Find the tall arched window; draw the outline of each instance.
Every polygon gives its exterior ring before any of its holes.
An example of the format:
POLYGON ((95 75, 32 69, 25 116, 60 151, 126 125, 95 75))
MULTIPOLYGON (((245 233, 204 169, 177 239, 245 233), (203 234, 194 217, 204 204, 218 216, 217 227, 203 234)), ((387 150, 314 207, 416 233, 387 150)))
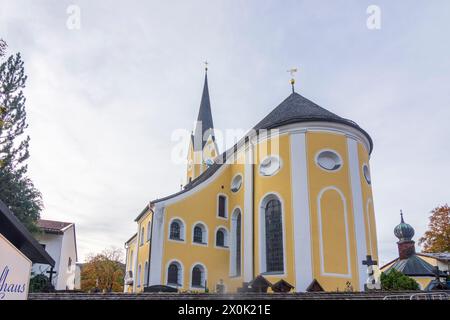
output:
POLYGON ((230 273, 233 276, 241 276, 241 212, 238 208, 233 211, 231 225, 231 243, 230 254, 231 256, 230 273))
POLYGON ((144 241, 144 227, 141 228, 140 241, 140 245, 143 245, 144 241))
POLYGON ((274 199, 268 202, 266 206, 265 219, 266 241, 266 271, 271 272, 284 271, 283 260, 283 234, 281 210, 281 205, 280 200, 274 199))
POLYGON ((144 286, 147 286, 148 284, 148 263, 146 260, 144 270, 144 286))
POLYGON ((203 288, 205 287, 205 279, 206 281, 205 269, 202 265, 198 264, 194 266, 192 270, 191 281, 191 285, 192 287, 203 288))
POLYGON ((175 219, 171 221, 169 229, 169 238, 173 240, 177 240, 182 241, 184 240, 184 225, 182 221, 178 219, 175 219))
POLYGON ((137 282, 137 287, 140 287, 141 285, 141 265, 138 266, 137 282))
POLYGON ((172 286, 176 286, 177 287, 182 286, 182 268, 180 264, 176 261, 174 261, 169 264, 167 272, 167 284, 172 286))

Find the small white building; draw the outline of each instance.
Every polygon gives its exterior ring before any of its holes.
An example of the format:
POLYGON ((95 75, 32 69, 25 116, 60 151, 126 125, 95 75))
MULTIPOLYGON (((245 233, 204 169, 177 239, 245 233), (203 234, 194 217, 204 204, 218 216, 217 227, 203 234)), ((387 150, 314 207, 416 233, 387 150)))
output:
MULTIPOLYGON (((38 241, 55 261, 55 266, 53 271, 52 282, 56 290, 74 290, 76 281, 76 272, 77 252, 75 228, 74 223, 46 220, 38 220, 38 226, 42 229, 42 234, 36 236, 38 241)), ((32 275, 43 274, 49 277, 50 266, 41 264, 34 264, 32 268, 32 275)))

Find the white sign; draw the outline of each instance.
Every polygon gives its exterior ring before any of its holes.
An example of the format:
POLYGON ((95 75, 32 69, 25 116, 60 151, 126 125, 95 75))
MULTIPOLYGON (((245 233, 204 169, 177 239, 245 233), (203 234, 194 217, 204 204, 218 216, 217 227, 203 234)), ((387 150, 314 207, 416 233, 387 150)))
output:
POLYGON ((27 299, 31 268, 31 261, 24 255, 1 234, 0 235, 0 300, 23 300, 27 299))

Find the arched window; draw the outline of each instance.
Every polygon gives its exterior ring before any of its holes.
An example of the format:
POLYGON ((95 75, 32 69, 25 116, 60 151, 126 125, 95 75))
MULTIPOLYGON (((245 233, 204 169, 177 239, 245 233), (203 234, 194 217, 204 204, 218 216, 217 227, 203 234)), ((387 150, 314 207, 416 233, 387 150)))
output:
POLYGON ((68 269, 70 272, 72 264, 72 260, 71 257, 69 257, 68 262, 68 269))
POLYGON ((173 240, 177 240, 181 241, 184 240, 184 224, 179 219, 175 219, 170 223, 169 238, 173 240))
POLYGON ((192 270, 191 282, 191 286, 193 287, 200 288, 204 288, 205 286, 206 275, 205 274, 205 269, 202 265, 198 264, 194 266, 192 270))
POLYGON ((140 241, 140 245, 143 245, 144 241, 144 227, 141 228, 140 241))
POLYGON ((207 233, 205 225, 201 223, 197 223, 194 227, 193 232, 193 241, 194 243, 203 244, 207 244, 207 233))
POLYGON ((176 287, 182 286, 182 269, 181 264, 175 261, 170 263, 167 272, 167 284, 173 286, 178 286, 176 287))
POLYGON ((231 253, 230 251, 231 257, 231 275, 236 276, 241 276, 241 213, 240 209, 235 209, 232 215, 231 228, 231 253))
POLYGON ((224 195, 219 195, 218 200, 218 216, 222 218, 227 218, 227 197, 224 195))
POLYGON ((266 203, 264 209, 264 213, 265 257, 265 272, 284 272, 283 240, 283 234, 282 217, 281 202, 275 197, 271 197, 266 203))
POLYGON ((141 285, 141 265, 138 266, 137 282, 137 287, 140 287, 141 285))
POLYGON ((144 286, 147 286, 148 284, 148 263, 146 260, 144 270, 144 286))
POLYGON ((216 246, 221 247, 227 247, 228 245, 227 240, 227 231, 223 228, 219 228, 216 232, 216 246))
POLYGON ((147 225, 147 241, 150 241, 151 237, 151 221, 149 221, 147 225))

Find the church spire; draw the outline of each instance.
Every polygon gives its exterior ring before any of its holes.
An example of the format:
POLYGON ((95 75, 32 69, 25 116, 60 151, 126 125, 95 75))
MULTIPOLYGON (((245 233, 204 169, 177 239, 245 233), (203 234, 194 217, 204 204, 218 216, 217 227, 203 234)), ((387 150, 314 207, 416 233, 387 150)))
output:
POLYGON ((214 129, 211 109, 209 93, 207 73, 209 63, 205 62, 205 74, 203 91, 200 106, 196 124, 194 132, 194 150, 203 150, 209 136, 210 134, 212 137, 212 139, 215 139, 214 134, 214 129))

